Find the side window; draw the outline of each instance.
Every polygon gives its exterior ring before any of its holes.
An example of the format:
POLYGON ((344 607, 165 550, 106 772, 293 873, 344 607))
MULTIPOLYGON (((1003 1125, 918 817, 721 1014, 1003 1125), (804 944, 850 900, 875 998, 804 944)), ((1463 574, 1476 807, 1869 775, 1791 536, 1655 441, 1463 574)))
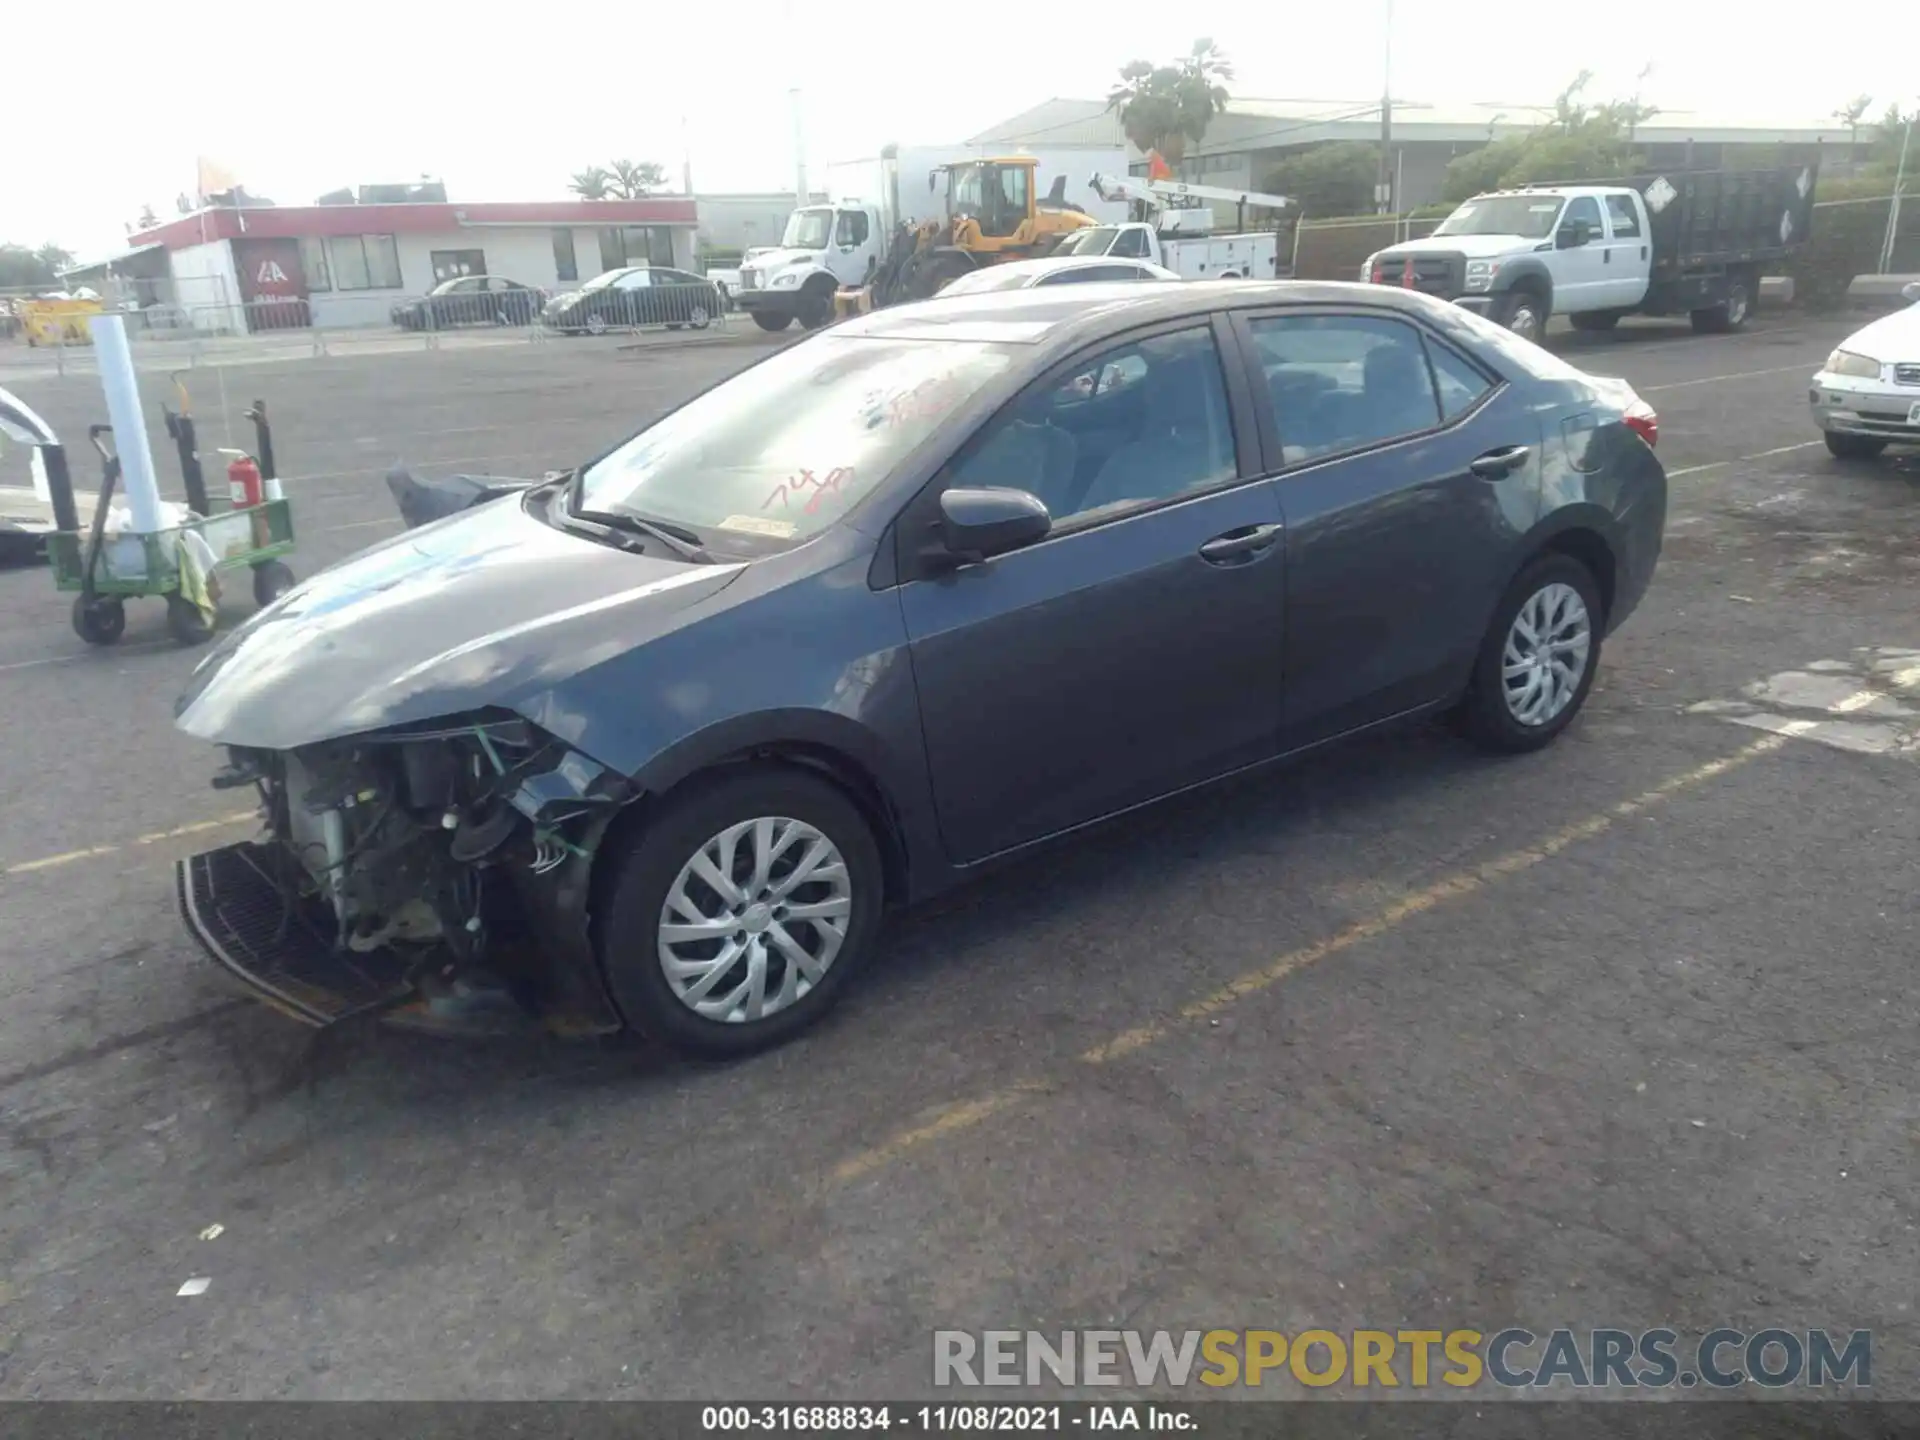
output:
POLYGON ((1592 239, 1602 239, 1604 234, 1598 201, 1590 196, 1579 196, 1570 201, 1560 223, 1563 229, 1584 222, 1588 228, 1592 239))
POLYGON ((1200 326, 1103 351, 1032 387, 995 418, 949 471, 949 486, 1002 486, 1027 490, 1047 505, 1056 525, 1101 518, 1235 478, 1238 470, 1220 359, 1210 328, 1200 326))
POLYGON ((1434 428, 1440 423, 1440 410, 1420 333, 1399 320, 1353 315, 1274 316, 1249 322, 1286 463, 1294 463, 1373 445, 1434 428))
POLYGON ((1641 233, 1637 210, 1633 198, 1623 195, 1609 195, 1607 199, 1607 210, 1612 223, 1612 233, 1615 238, 1638 238, 1641 233))
POLYGON ((616 282, 617 288, 624 290, 638 290, 648 288, 651 278, 650 271, 646 269, 639 269, 629 273, 616 282))
POLYGON ((1433 369, 1443 420, 1450 422, 1468 410, 1493 387, 1482 373, 1449 348, 1425 337, 1427 353, 1433 369))
POLYGON ((837 216, 835 243, 844 246, 858 246, 865 243, 869 234, 869 224, 867 214, 857 211, 840 211, 837 216))
POLYGON ((1147 238, 1145 232, 1137 229, 1129 229, 1121 233, 1109 253, 1116 256, 1135 258, 1145 258, 1147 254, 1147 238))

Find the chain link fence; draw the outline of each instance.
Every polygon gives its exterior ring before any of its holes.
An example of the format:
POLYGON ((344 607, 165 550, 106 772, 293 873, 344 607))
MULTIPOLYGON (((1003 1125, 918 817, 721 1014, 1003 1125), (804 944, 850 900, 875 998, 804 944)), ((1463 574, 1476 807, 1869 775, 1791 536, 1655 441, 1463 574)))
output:
POLYGON ((233 291, 226 276, 136 278, 118 277, 70 291, 32 290, 0 291, 0 366, 14 373, 94 371, 90 319, 108 313, 122 316, 138 360, 176 368, 212 363, 510 344, 546 343, 575 336, 676 331, 703 338, 726 335, 735 319, 723 287, 683 271, 662 275, 640 269, 558 294, 484 275, 459 277, 424 294, 387 291, 247 296, 233 291))

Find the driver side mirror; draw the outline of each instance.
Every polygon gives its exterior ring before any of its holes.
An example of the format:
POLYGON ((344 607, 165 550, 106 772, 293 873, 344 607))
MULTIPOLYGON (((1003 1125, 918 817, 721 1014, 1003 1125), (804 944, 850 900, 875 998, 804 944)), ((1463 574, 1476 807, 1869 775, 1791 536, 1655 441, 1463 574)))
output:
POLYGON ((1051 515, 1042 501, 1027 491, 1002 487, 950 488, 940 496, 940 530, 945 556, 958 563, 977 563, 1042 539, 1051 531, 1051 515))
POLYGON ((1557 248, 1563 249, 1584 247, 1591 239, 1590 227, 1587 221, 1576 220, 1561 226, 1557 233, 1557 248))
POLYGON ((1920 305, 1920 279, 1908 283, 1902 287, 1902 296, 1911 303, 1920 305))

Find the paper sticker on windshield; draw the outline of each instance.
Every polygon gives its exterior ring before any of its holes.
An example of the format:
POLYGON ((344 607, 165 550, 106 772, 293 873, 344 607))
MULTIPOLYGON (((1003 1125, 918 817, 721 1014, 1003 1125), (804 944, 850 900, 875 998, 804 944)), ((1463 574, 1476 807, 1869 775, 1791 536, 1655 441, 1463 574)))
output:
POLYGON ((793 537, 796 526, 791 522, 750 515, 736 515, 727 517, 718 524, 720 529, 784 539, 793 537))

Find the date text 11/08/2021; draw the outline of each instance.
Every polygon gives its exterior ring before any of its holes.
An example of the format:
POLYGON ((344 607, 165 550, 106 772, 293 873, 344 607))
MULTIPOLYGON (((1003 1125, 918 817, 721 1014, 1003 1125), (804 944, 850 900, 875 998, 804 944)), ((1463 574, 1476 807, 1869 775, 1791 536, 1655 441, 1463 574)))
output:
POLYGON ((936 1405, 730 1405, 702 1407, 701 1429, 710 1432, 808 1432, 837 1434, 898 1431, 931 1434, 956 1433, 1059 1433, 1069 1430, 1131 1430, 1171 1433, 1196 1431, 1199 1423, 1190 1412, 1148 1404, 1000 1405, 963 1403, 936 1405))

